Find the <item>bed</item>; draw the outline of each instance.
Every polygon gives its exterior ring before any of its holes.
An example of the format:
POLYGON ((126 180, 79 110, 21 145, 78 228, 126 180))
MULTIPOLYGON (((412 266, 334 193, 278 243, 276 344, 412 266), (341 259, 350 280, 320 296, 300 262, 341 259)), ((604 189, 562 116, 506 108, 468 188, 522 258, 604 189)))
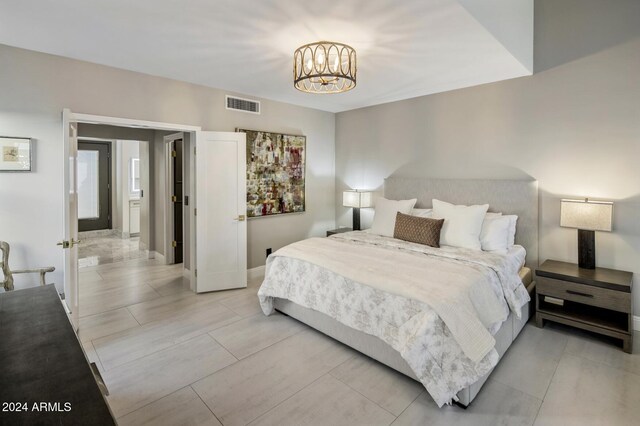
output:
POLYGON ((453 401, 465 406, 471 403, 496 365, 520 332, 531 315, 530 295, 535 286, 530 268, 538 265, 538 195, 536 181, 423 179, 391 177, 385 181, 384 196, 390 199, 418 198, 416 207, 429 208, 433 197, 457 204, 490 204, 490 210, 518 215, 515 246, 503 256, 444 247, 437 249, 362 232, 345 233, 322 239, 309 239, 282 249, 269 258, 265 280, 259 291, 261 304, 266 314, 277 310, 302 322, 386 365, 422 383, 439 406, 453 401), (471 298, 451 299, 447 293, 450 283, 467 283, 475 295, 471 298), (431 302, 425 305, 422 294, 428 292, 431 302), (456 303, 434 302, 454 299, 456 303), (443 297, 432 297, 442 291, 443 297))

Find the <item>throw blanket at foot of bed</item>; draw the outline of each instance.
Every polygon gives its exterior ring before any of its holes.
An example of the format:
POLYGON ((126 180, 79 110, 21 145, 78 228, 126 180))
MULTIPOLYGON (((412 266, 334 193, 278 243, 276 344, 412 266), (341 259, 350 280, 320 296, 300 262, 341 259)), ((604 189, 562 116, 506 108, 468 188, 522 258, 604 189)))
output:
POLYGON ((507 318, 510 305, 520 307, 530 299, 519 279, 517 261, 510 265, 506 256, 456 249, 436 249, 364 233, 350 233, 337 238, 314 238, 289 245, 269 257, 265 279, 259 293, 263 311, 269 315, 273 310, 272 297, 287 299, 302 306, 319 311, 353 328, 378 337, 398 350, 440 406, 449 401, 461 389, 473 383, 496 364, 498 357, 493 347, 495 343, 491 333, 507 318))

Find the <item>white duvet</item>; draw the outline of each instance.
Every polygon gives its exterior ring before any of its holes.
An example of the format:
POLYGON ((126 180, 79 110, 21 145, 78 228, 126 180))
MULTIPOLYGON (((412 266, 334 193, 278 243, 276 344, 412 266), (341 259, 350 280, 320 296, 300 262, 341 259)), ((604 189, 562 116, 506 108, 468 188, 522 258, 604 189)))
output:
POLYGON ((498 358, 492 335, 512 310, 519 317, 521 307, 530 299, 518 275, 524 256, 524 248, 515 248, 505 255, 447 247, 438 249, 362 232, 353 232, 326 238, 315 238, 295 243, 280 250, 269 257, 265 279, 258 293, 263 310, 267 315, 273 311, 273 297, 288 299, 302 306, 319 311, 348 326, 380 338, 400 353, 439 405, 449 402, 459 390, 473 383, 495 366, 498 358))

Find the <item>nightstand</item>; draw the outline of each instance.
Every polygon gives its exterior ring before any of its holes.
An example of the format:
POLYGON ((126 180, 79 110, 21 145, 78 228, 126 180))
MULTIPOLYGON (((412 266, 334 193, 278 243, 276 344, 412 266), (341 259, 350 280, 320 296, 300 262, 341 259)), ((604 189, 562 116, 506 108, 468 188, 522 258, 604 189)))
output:
POLYGON ((543 327, 544 321, 552 321, 620 339, 623 343, 623 350, 631 354, 633 335, 632 285, 633 273, 604 268, 580 269, 577 264, 547 260, 536 271, 536 326, 543 327))
POLYGON ((326 236, 328 237, 335 234, 344 233, 353 231, 353 229, 351 228, 346 227, 342 227, 332 230, 330 230, 326 232, 326 236))

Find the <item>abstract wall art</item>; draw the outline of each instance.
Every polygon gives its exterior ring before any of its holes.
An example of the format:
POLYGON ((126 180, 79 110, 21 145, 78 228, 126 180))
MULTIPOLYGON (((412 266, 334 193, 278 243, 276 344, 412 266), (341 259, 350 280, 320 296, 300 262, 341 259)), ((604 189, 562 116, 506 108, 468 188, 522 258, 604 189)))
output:
POLYGON ((270 216, 291 213, 300 213, 305 211, 305 176, 306 154, 306 136, 290 135, 270 132, 238 129, 238 131, 246 133, 247 151, 247 214, 249 218, 270 216))

